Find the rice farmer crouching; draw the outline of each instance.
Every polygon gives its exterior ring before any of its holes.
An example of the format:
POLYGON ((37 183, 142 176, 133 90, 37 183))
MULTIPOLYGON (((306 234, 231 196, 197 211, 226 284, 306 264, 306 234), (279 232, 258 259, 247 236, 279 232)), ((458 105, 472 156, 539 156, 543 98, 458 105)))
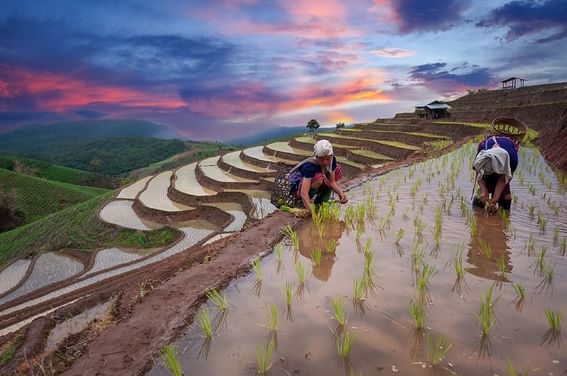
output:
POLYGON ((473 206, 484 208, 490 212, 496 211, 497 206, 505 210, 509 210, 511 206, 512 198, 510 187, 510 182, 518 165, 518 153, 519 143, 515 142, 511 138, 499 136, 491 136, 481 142, 478 146, 473 168, 477 173, 477 180, 479 184, 481 194, 480 198, 475 197, 473 201, 473 206))
POLYGON ((333 152, 332 144, 327 140, 319 140, 314 146, 313 157, 308 158, 301 162, 292 169, 289 176, 289 181, 291 193, 299 205, 311 212, 313 203, 315 207, 330 199, 332 192, 338 193, 340 203, 344 204, 348 201, 347 197, 336 182, 343 177, 342 168, 337 162, 333 152))

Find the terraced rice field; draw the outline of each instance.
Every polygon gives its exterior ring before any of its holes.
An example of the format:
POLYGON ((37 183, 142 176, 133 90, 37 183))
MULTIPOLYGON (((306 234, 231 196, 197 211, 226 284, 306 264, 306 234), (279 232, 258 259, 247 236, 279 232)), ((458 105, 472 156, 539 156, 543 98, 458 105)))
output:
MULTIPOLYGON (((40 287, 45 288, 45 294, 4 310, 1 305, 7 302, 6 297, 0 299, 0 318, 13 312, 40 304, 123 273, 150 265, 194 246, 220 238, 231 232, 238 232, 249 222, 260 220, 276 210, 270 202, 270 188, 278 163, 291 165, 311 155, 310 146, 299 148, 289 145, 293 142, 273 142, 264 146, 256 146, 207 159, 181 167, 174 171, 167 171, 146 177, 122 189, 100 211, 100 219, 110 224, 142 232, 160 228, 167 224, 179 229, 185 236, 180 242, 148 254, 131 253, 111 246, 97 253, 92 268, 76 280, 59 289, 52 287, 55 282, 78 275, 82 270, 80 263, 54 253, 45 253, 38 258, 29 277, 10 295, 11 299, 28 294, 40 287), (185 221, 169 214, 192 212, 198 220, 185 221), (226 221, 219 218, 222 212, 226 213, 226 221), (212 206, 221 212, 211 212, 212 206)), ((317 139, 325 137, 338 142, 337 149, 344 148, 345 154, 336 157, 344 167, 350 177, 360 172, 398 159, 395 155, 406 155, 421 151, 420 147, 399 142, 350 137, 343 134, 317 135, 317 139), (392 156, 373 149, 375 144, 386 145, 392 156)), ((5 286, 12 286, 21 281, 28 262, 22 260, 0 273, 0 277, 9 282, 5 286)), ((302 137, 295 141, 310 145, 316 140, 302 137)), ((421 133, 421 128, 415 126, 413 137, 421 133)), ((413 127, 410 123, 404 127, 413 127)))
POLYGON ((168 196, 168 188, 169 188, 172 175, 172 171, 166 171, 152 178, 147 185, 146 189, 140 193, 138 197, 139 201, 146 207, 166 212, 175 212, 192 210, 195 208, 172 201, 168 196))
POLYGON ((21 259, 15 261, 3 269, 0 273, 0 295, 4 294, 8 291, 17 286, 22 280, 25 276, 28 269, 31 264, 31 260, 27 259, 21 259))
MULTIPOLYGON (((565 318, 567 295, 567 220, 567 187, 562 185, 563 177, 548 165, 536 149, 520 148, 520 166, 512 181, 513 205, 511 211, 490 215, 470 205, 470 194, 475 176, 470 167, 477 145, 469 144, 447 155, 375 177, 349 191, 350 203, 342 208, 338 219, 317 223, 309 221, 296 230, 296 244, 289 237, 275 247, 273 253, 254 265, 254 272, 233 282, 224 290, 229 308, 223 312, 212 299, 203 305, 200 312, 208 312, 212 325, 212 337, 206 337, 197 319, 173 345, 179 352, 180 369, 187 375, 242 375, 261 374, 267 366, 270 375, 311 374, 331 375, 388 374, 415 375, 503 375, 526 374, 559 375, 565 371, 564 330, 551 327, 547 316, 549 312, 565 318)), ((156 360, 151 376, 170 375, 161 360, 156 360)))

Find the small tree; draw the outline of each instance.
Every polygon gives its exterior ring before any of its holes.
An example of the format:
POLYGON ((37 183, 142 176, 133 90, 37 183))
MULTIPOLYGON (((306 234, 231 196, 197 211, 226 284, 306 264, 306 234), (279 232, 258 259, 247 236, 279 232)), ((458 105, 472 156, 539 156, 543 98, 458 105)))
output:
POLYGON ((338 129, 345 128, 345 124, 344 122, 340 122, 336 124, 336 129, 338 129))
POLYGON ((315 119, 310 119, 312 120, 309 120, 306 126, 306 128, 308 128, 310 132, 315 133, 316 129, 318 129, 320 126, 319 122, 315 119))

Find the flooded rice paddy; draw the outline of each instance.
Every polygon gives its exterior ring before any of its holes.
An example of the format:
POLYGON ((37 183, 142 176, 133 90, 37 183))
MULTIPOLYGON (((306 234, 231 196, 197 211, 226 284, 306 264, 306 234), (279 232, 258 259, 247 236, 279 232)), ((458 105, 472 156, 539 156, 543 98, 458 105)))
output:
MULTIPOLYGON (((567 355, 562 330, 552 327, 546 315, 564 317, 567 310, 567 215, 567 197, 558 177, 535 149, 521 148, 519 167, 512 182, 513 203, 511 212, 489 216, 470 205, 473 176, 470 166, 476 146, 467 145, 447 155, 376 177, 349 192, 350 204, 341 208, 340 221, 325 221, 320 227, 310 222, 298 229, 296 243, 286 240, 255 266, 254 272, 233 282, 224 290, 230 307, 222 313, 211 300, 202 307, 212 319, 213 336, 208 340, 197 321, 174 344, 185 375, 255 375, 263 362, 271 375, 369 375, 398 373, 404 375, 509 375, 512 369, 538 375, 560 375, 567 371, 567 355), (347 323, 340 325, 338 319, 342 305, 347 323)), ((158 355, 150 375, 170 374, 158 355)))

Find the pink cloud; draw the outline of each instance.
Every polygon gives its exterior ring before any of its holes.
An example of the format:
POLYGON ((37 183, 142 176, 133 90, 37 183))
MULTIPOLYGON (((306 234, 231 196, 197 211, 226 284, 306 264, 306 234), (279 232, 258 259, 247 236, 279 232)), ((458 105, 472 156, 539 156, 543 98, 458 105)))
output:
POLYGON ((384 48, 380 49, 375 49, 370 51, 370 54, 376 55, 389 58, 400 58, 412 56, 416 54, 416 52, 415 51, 399 48, 384 48))

